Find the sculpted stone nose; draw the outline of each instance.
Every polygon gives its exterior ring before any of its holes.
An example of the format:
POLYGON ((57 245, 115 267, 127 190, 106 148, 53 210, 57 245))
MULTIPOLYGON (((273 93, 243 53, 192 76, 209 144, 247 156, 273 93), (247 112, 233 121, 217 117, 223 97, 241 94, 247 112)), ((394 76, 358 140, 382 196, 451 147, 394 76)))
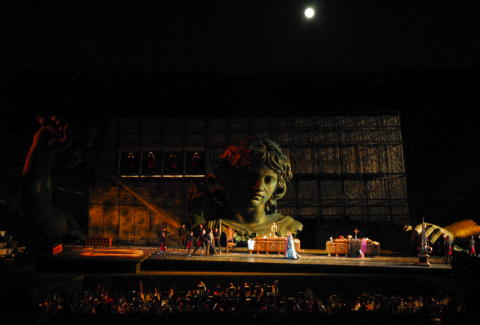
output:
POLYGON ((258 177, 254 183, 252 189, 254 189, 260 191, 263 187, 265 183, 263 179, 263 177, 258 177))

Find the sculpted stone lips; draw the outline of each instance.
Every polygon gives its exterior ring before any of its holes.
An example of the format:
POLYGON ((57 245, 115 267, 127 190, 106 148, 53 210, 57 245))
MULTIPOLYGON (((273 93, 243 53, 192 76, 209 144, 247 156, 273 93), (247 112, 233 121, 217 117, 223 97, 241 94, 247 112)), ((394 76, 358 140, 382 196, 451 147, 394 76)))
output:
POLYGON ((251 194, 251 198, 255 200, 259 200, 263 199, 264 195, 264 193, 260 192, 254 192, 251 194))

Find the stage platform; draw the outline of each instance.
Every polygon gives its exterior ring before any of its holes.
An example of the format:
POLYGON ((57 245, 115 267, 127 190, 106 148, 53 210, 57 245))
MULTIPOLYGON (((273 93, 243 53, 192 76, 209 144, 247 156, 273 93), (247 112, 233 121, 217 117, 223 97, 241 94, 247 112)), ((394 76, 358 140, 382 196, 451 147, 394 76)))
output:
POLYGON ((198 250, 196 256, 188 257, 186 250, 176 248, 167 250, 166 257, 160 256, 154 247, 146 247, 130 246, 97 248, 77 246, 66 246, 62 253, 44 259, 43 268, 48 271, 64 272, 97 273, 107 273, 157 275, 250 275, 256 274, 261 275, 315 276, 323 273, 344 274, 418 274, 447 275, 451 273, 451 266, 442 262, 441 258, 435 257, 430 259, 431 267, 417 265, 418 258, 414 256, 399 256, 390 252, 384 256, 358 258, 327 256, 324 250, 305 249, 299 260, 289 260, 278 254, 249 254, 246 249, 238 249, 234 252, 217 254, 208 256, 201 255, 198 250))

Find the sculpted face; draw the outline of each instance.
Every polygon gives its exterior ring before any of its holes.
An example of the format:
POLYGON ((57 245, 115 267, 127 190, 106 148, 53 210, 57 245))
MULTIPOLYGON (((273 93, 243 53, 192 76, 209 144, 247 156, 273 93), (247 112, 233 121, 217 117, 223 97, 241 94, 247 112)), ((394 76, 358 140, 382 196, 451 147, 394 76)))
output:
POLYGON ((272 233, 273 222, 281 222, 281 228, 277 231, 283 235, 287 229, 297 232, 303 227, 299 222, 278 212, 278 201, 286 194, 287 184, 293 177, 290 160, 277 143, 269 139, 254 137, 247 137, 228 146, 220 156, 220 164, 213 170, 212 177, 207 177, 204 184, 195 185, 190 193, 201 195, 191 195, 194 209, 199 209, 199 213, 193 213, 197 224, 202 220, 215 222, 208 225, 218 225, 218 221, 222 222, 222 228, 230 241, 234 238, 241 242, 245 242, 253 236, 266 236, 272 233))
POLYGON ((256 167, 245 167, 239 170, 236 176, 232 195, 236 205, 243 207, 247 209, 252 208, 260 208, 264 206, 271 197, 277 186, 278 176, 273 170, 265 166, 260 166, 256 167))

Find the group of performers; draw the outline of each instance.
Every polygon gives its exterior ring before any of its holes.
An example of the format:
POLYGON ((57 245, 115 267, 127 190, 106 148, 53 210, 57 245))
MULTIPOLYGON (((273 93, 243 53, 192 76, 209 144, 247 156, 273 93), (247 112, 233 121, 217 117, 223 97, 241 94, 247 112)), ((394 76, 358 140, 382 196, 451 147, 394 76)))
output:
MULTIPOLYGON (((433 248, 433 253, 439 256, 443 256, 444 263, 450 264, 452 260, 453 250, 453 242, 451 238, 446 234, 442 234, 442 235, 439 239, 434 245, 427 239, 427 246, 432 246, 433 248)), ((475 240, 475 236, 471 235, 468 242, 468 246, 467 253, 471 256, 476 256, 480 257, 480 253, 478 251, 478 244, 480 244, 480 233, 478 236, 478 241, 475 240)))
MULTIPOLYGON (((203 251, 202 255, 222 254, 221 237, 221 233, 218 228, 212 229, 207 229, 201 224, 191 229, 187 229, 186 225, 184 223, 178 230, 178 241, 180 248, 187 249, 187 256, 190 257, 196 254, 197 250, 203 251)), ((300 258, 299 254, 296 251, 294 245, 292 233, 287 232, 286 242, 285 257, 289 259, 296 259, 300 258)), ((159 240, 159 252, 164 258, 166 257, 167 241, 167 230, 165 226, 161 228, 159 240)))
MULTIPOLYGON (((221 241, 220 243, 221 234, 218 228, 212 229, 206 229, 201 223, 196 227, 191 229, 187 229, 185 224, 182 224, 178 231, 178 241, 180 248, 187 249, 187 253, 189 257, 194 256, 198 249, 202 250, 204 255, 219 254, 222 252, 221 241)), ((161 228, 159 240, 159 251, 162 256, 166 258, 167 238, 167 230, 165 226, 161 228)))
POLYGON ((198 249, 204 251, 203 255, 221 254, 222 250, 220 239, 221 239, 221 234, 218 228, 212 229, 207 229, 201 224, 196 228, 197 232, 196 234, 194 229, 187 232, 184 224, 179 230, 179 243, 181 247, 187 249, 187 254, 189 257, 194 256, 198 249), (190 252, 193 247, 193 251, 191 254, 190 252))

